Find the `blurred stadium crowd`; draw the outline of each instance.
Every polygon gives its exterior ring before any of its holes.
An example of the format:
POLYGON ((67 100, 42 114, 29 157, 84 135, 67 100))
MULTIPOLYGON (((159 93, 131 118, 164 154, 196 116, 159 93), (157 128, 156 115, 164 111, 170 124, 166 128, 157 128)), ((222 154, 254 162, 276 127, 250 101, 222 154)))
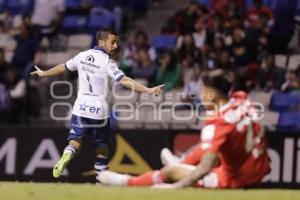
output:
MULTIPOLYGON (((40 80, 30 80, 29 73, 35 64, 45 69, 64 62, 79 52, 95 45, 94 36, 98 28, 111 27, 121 34, 122 49, 116 57, 121 69, 128 75, 148 85, 165 84, 165 95, 157 99, 143 95, 131 94, 129 99, 112 97, 111 106, 123 102, 135 103, 134 108, 140 108, 139 117, 134 120, 118 120, 115 125, 121 128, 154 128, 190 128, 202 126, 196 115, 184 120, 175 119, 168 112, 164 112, 161 121, 153 119, 153 110, 139 105, 145 102, 153 102, 157 105, 163 103, 190 102, 196 106, 199 102, 199 78, 202 72, 218 68, 229 70, 235 74, 236 89, 243 89, 249 92, 253 100, 260 102, 265 106, 265 117, 262 121, 264 125, 280 128, 299 128, 297 124, 300 119, 299 109, 300 73, 300 58, 296 16, 300 8, 298 1, 260 0, 206 0, 190 1, 186 7, 180 10, 174 11, 173 15, 166 19, 159 35, 148 35, 145 30, 137 30, 132 39, 127 37, 127 33, 131 28, 130 21, 144 16, 146 11, 150 12, 153 1, 131 0, 122 1, 96 0, 1 0, 0 5, 1 14, 0 19, 0 123, 34 124, 43 125, 63 124, 59 122, 53 122, 49 114, 52 103, 59 101, 73 102, 77 92, 73 92, 70 98, 62 100, 53 99, 49 92, 52 80, 68 80, 76 87, 76 75, 72 74, 40 80)), ((188 110, 192 108, 178 108, 178 115, 182 116, 189 115, 188 110)), ((66 88, 60 86, 56 91, 57 95, 65 95, 66 88)), ((128 96, 129 91, 117 88, 117 94, 128 96)), ((68 111, 58 108, 56 112, 68 116, 68 111)), ((116 117, 123 114, 112 109, 116 117)))

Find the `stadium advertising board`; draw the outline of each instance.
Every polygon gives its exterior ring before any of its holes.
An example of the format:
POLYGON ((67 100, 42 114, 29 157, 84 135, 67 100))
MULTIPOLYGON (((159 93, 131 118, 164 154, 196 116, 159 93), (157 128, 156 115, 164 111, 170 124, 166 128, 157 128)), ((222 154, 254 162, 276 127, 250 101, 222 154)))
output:
MULTIPOLYGON (((62 177, 58 179, 52 178, 52 167, 60 157, 66 142, 68 129, 61 129, 13 128, 1 128, 0 141, 0 180, 51 182, 57 181, 66 182, 94 182, 93 170, 94 155, 94 151, 88 144, 88 140, 84 142, 84 145, 78 157, 72 161, 62 177)), ((164 147, 168 147, 179 154, 198 142, 199 138, 199 131, 167 131, 133 130, 129 131, 121 130, 115 130, 112 142, 110 165, 111 170, 124 173, 133 174, 139 174, 152 169, 157 169, 161 167, 160 158, 160 150, 164 147)), ((299 133, 285 133, 273 132, 268 134, 270 141, 270 147, 268 151, 271 159, 271 173, 265 177, 263 186, 268 187, 291 188, 299 188, 300 184, 300 138, 299 133)))
MULTIPOLYGON (((93 169, 95 154, 93 149, 88 144, 89 138, 85 141, 78 157, 72 160, 62 177, 58 179, 52 178, 52 168, 59 158, 65 146, 68 130, 66 129, 53 129, 5 128, 1 128, 0 141, 0 180, 21 181, 27 181, 50 182, 58 181, 65 182, 95 182, 93 169)), ((118 131, 113 132, 110 165, 110 170, 132 174, 140 174, 147 171, 161 166, 159 157, 160 149, 170 146, 170 134, 150 131, 118 131)))

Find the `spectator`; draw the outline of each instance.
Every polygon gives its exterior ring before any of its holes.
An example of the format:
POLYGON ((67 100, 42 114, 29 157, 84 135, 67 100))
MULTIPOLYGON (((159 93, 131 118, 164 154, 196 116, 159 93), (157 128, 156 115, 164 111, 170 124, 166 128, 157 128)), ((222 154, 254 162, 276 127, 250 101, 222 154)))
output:
POLYGON ((212 7, 213 11, 217 12, 217 13, 222 15, 223 14, 224 14, 226 6, 228 5, 228 0, 212 0, 212 7))
POLYGON ((6 74, 7 82, 7 88, 9 92, 9 95, 11 100, 12 106, 9 118, 11 123, 22 123, 24 119, 24 115, 25 107, 24 102, 26 94, 26 84, 25 80, 20 77, 17 70, 13 69, 9 69, 6 74))
POLYGON ((179 28, 181 34, 190 34, 194 32, 195 31, 194 26, 195 23, 197 18, 199 17, 199 8, 200 10, 198 3, 195 1, 191 0, 186 8, 180 11, 176 14, 177 21, 179 28))
POLYGON ((285 71, 275 65, 274 56, 270 54, 266 56, 266 66, 260 69, 258 73, 258 80, 259 88, 264 90, 265 91, 276 90, 280 90, 281 86, 284 82, 284 77, 285 71))
POLYGON ((216 56, 216 54, 215 53, 210 45, 207 44, 203 47, 202 52, 202 56, 203 66, 205 70, 209 70, 214 69, 217 67, 216 56))
POLYGON ((93 8, 95 7, 95 3, 94 0, 80 0, 79 3, 78 7, 76 7, 66 8, 65 14, 68 15, 86 15, 88 16, 93 8))
POLYGON ((180 63, 181 67, 182 75, 182 79, 183 85, 187 84, 191 79, 192 74, 192 70, 191 69, 193 66, 195 62, 195 60, 193 56, 189 54, 188 53, 185 57, 185 58, 182 59, 180 63))
POLYGON ((225 47, 223 40, 220 38, 215 38, 215 39, 212 46, 214 54, 217 56, 215 57, 219 57, 219 56, 224 49, 225 47))
POLYGON ((291 70, 290 70, 286 72, 285 77, 285 81, 281 86, 281 91, 284 92, 298 92, 300 88, 299 79, 298 79, 295 71, 291 70))
POLYGON ((245 13, 245 8, 243 6, 244 2, 243 1, 245 0, 229 0, 226 12, 226 17, 227 19, 232 18, 239 18, 244 17, 245 13))
POLYGON ((232 62, 231 57, 229 53, 229 52, 224 50, 224 51, 221 52, 217 62, 218 63, 218 67, 222 69, 227 71, 229 70, 233 70, 234 68, 234 64, 232 62))
POLYGON ((249 27, 247 30, 247 36, 248 52, 249 56, 252 61, 256 60, 262 57, 264 53, 268 50, 269 46, 269 38, 268 40, 269 33, 269 29, 266 24, 265 20, 262 16, 261 18, 260 16, 258 24, 256 27, 249 27))
POLYGON ((148 53, 148 49, 147 48, 143 48, 139 50, 138 55, 137 65, 133 67, 132 72, 132 76, 135 78, 141 78, 145 79, 149 82, 152 82, 154 75, 156 71, 156 65, 152 62, 148 53))
POLYGON ((164 87, 166 91, 169 91, 176 87, 179 82, 180 79, 181 69, 180 65, 177 62, 176 55, 175 53, 170 51, 165 51, 167 52, 164 52, 161 59, 159 60, 160 64, 158 71, 156 75, 156 84, 165 84, 165 87, 164 87))
POLYGON ((151 61, 155 61, 156 57, 156 52, 154 48, 149 44, 149 41, 147 33, 144 31, 137 31, 135 34, 134 39, 134 43, 125 48, 123 55, 123 59, 127 60, 127 63, 133 63, 137 62, 138 56, 138 51, 142 48, 146 48, 148 51, 149 56, 151 60, 151 61))
POLYGON ((239 28, 235 28, 233 32, 233 43, 232 48, 234 60, 234 62, 237 67, 241 67, 245 66, 249 63, 249 59, 247 49, 246 36, 245 32, 241 29, 239 28))
POLYGON ((270 51, 274 54, 286 54, 288 49, 288 45, 292 38, 295 30, 295 26, 296 24, 294 20, 295 14, 297 7, 297 2, 299 1, 280 1, 278 0, 277 3, 275 11, 275 19, 276 19, 273 26, 272 27, 270 35, 270 51))
POLYGON ((10 96, 9 95, 9 91, 8 93, 7 89, 4 84, 0 82, 0 124, 3 123, 9 123, 10 121, 9 117, 7 116, 10 116, 11 102, 10 96))
POLYGON ((211 16, 210 16, 207 23, 207 37, 206 41, 208 44, 212 44, 215 38, 220 37, 221 37, 222 33, 222 17, 219 15, 215 14, 211 16))
POLYGON ((188 34, 183 36, 178 37, 177 44, 178 54, 177 52, 180 61, 188 55, 190 55, 195 58, 197 57, 199 53, 195 45, 195 42, 192 36, 188 34))
POLYGON ((192 76, 190 80, 185 84, 183 92, 183 96, 182 101, 184 102, 188 102, 193 104, 194 108, 200 103, 200 94, 201 96, 200 87, 200 78, 201 70, 199 65, 198 64, 194 64, 191 70, 192 74, 192 76))
POLYGON ((5 76, 6 72, 9 68, 9 66, 5 59, 5 54, 3 49, 0 49, 0 83, 6 84, 5 83, 5 76))
POLYGON ((266 6, 263 5, 263 1, 261 0, 253 0, 253 6, 247 11, 246 18, 246 25, 248 25, 251 27, 257 27, 259 22, 259 18, 262 16, 264 16, 267 20, 267 22, 268 26, 272 26, 274 22, 273 19, 273 13, 271 9, 266 6))
POLYGON ((32 22, 40 36, 48 36, 52 37, 57 31, 59 28, 63 18, 63 13, 65 9, 65 1, 63 0, 53 0, 49 1, 45 0, 35 0, 34 8, 32 16, 32 22))
POLYGON ((20 27, 20 33, 16 38, 17 44, 16 48, 14 52, 14 56, 13 56, 11 65, 17 70, 20 76, 24 76, 24 71, 28 64, 32 63, 34 59, 34 56, 36 52, 38 47, 38 43, 37 39, 33 36, 32 32, 32 28, 29 26, 22 24, 20 27))
POLYGON ((8 11, 3 11, 5 12, 1 13, 0 18, 0 22, 1 32, 8 34, 10 33, 12 29, 13 15, 8 11))
POLYGON ((201 18, 199 17, 196 22, 195 25, 195 32, 193 33, 193 37, 194 43, 197 48, 202 49, 206 40, 206 28, 203 18, 201 18))

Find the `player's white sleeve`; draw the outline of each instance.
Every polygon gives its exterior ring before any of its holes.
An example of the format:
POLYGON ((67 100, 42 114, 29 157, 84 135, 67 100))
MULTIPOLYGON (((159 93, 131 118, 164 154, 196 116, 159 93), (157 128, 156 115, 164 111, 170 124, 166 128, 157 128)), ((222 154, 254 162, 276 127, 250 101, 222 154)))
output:
POLYGON ((119 69, 116 62, 114 60, 110 59, 108 60, 108 64, 106 68, 105 69, 108 75, 112 78, 117 81, 121 80, 125 75, 122 70, 119 69))
POLYGON ((72 58, 67 61, 66 60, 65 67, 68 71, 73 71, 77 70, 78 62, 77 62, 79 54, 76 55, 76 56, 72 58))

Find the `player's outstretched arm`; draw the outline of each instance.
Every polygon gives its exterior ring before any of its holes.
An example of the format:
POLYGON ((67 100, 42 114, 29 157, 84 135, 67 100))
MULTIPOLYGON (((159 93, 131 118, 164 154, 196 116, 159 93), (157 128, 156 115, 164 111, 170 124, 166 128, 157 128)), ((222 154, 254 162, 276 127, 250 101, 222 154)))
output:
POLYGON ((126 76, 125 75, 120 81, 121 84, 126 87, 133 90, 140 92, 152 94, 157 95, 161 94, 162 90, 162 89, 164 86, 165 85, 161 85, 151 88, 149 88, 128 77, 126 76))
POLYGON ((33 67, 37 70, 30 73, 33 77, 37 78, 49 76, 52 76, 60 74, 65 71, 65 64, 60 64, 46 71, 41 70, 39 67, 35 66, 33 67))

